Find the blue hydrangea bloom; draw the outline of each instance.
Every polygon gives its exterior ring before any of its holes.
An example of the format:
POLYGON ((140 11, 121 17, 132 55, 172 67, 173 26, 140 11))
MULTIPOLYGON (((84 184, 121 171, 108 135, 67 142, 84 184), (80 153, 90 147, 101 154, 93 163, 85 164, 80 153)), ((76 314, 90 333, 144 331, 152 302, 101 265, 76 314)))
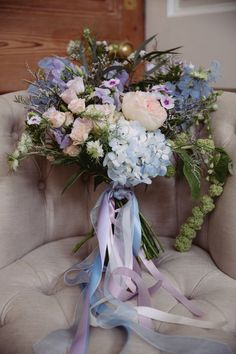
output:
POLYGON ((170 159, 172 152, 164 136, 159 129, 154 132, 148 132, 142 127, 138 121, 128 121, 121 117, 117 123, 110 125, 110 133, 109 146, 111 147, 111 151, 106 154, 103 165, 107 167, 107 172, 110 179, 115 182, 116 185, 120 185, 128 187, 134 186, 143 183, 150 184, 153 177, 166 175, 167 171, 167 166, 171 164, 170 159))
POLYGON ((57 85, 58 86, 62 89, 66 89, 66 84, 62 79, 61 77, 63 72, 65 68, 65 63, 61 60, 59 58, 51 57, 46 57, 41 60, 40 60, 38 64, 41 69, 43 69, 46 75, 47 80, 48 80, 53 84, 57 85))

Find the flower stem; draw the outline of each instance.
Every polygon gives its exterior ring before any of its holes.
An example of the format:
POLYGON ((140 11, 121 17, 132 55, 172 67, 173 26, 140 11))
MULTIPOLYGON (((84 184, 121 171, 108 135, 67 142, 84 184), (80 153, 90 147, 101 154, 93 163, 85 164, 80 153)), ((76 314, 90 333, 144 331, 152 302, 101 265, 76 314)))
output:
POLYGON ((78 252, 81 247, 90 239, 94 236, 94 229, 92 229, 83 240, 77 243, 74 247, 72 251, 74 253, 78 252))

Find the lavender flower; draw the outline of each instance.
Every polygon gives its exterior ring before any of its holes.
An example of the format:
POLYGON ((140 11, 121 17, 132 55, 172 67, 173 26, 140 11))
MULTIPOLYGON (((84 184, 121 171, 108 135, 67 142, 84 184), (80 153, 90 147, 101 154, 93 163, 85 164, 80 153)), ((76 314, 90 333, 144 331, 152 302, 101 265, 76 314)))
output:
POLYGON ((99 98, 101 99, 103 104, 107 103, 108 104, 114 104, 114 99, 110 96, 111 92, 108 88, 104 88, 96 87, 95 89, 94 96, 99 98))
POLYGON ((110 89, 114 88, 120 84, 120 80, 115 78, 109 80, 103 81, 102 86, 104 86, 106 88, 110 89))
POLYGON ((33 114, 29 115, 28 113, 27 120, 27 124, 30 125, 39 125, 42 119, 39 115, 36 114, 32 115, 33 114))
POLYGON ((61 149, 63 149, 69 146, 71 142, 71 140, 68 134, 63 133, 60 129, 54 129, 52 130, 56 141, 57 142, 61 149))
POLYGON ((65 64, 61 59, 52 57, 45 57, 44 59, 40 60, 38 64, 40 68, 42 68, 44 71, 46 75, 46 79, 50 81, 52 83, 56 85, 61 89, 65 89, 66 85, 65 81, 62 80, 62 74, 65 68, 65 64))

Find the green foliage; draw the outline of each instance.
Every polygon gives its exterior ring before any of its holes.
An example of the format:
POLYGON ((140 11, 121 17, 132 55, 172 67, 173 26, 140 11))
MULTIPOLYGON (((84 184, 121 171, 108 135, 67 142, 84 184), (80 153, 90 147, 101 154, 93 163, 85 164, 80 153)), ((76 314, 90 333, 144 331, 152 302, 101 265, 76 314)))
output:
POLYGON ((216 153, 214 157, 214 173, 216 178, 219 182, 224 183, 228 175, 231 173, 232 169, 232 161, 228 154, 227 153, 223 148, 218 148, 218 147, 215 149, 216 153))
POLYGON ((199 197, 201 184, 200 177, 200 172, 199 161, 194 159, 186 150, 178 149, 175 150, 175 151, 182 161, 183 163, 183 173, 189 185, 193 199, 195 199, 195 200, 199 197))
POLYGON ((85 172, 84 170, 80 170, 76 172, 70 176, 65 185, 62 191, 62 194, 64 194, 64 192, 74 184, 78 179, 78 178, 82 176, 85 172))

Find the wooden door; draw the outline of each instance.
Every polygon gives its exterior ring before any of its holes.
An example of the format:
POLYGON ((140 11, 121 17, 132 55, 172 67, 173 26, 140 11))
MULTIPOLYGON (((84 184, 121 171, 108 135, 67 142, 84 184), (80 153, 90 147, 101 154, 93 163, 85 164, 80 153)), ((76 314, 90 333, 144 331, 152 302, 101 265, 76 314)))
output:
POLYGON ((26 62, 34 71, 39 59, 45 56, 52 55, 66 56, 66 47, 70 39, 79 39, 84 27, 89 27, 96 34, 98 39, 102 39, 111 42, 128 40, 136 47, 144 38, 144 0, 0 0, 0 93, 15 91, 21 89, 25 89, 28 85, 22 80, 27 77, 26 62))

